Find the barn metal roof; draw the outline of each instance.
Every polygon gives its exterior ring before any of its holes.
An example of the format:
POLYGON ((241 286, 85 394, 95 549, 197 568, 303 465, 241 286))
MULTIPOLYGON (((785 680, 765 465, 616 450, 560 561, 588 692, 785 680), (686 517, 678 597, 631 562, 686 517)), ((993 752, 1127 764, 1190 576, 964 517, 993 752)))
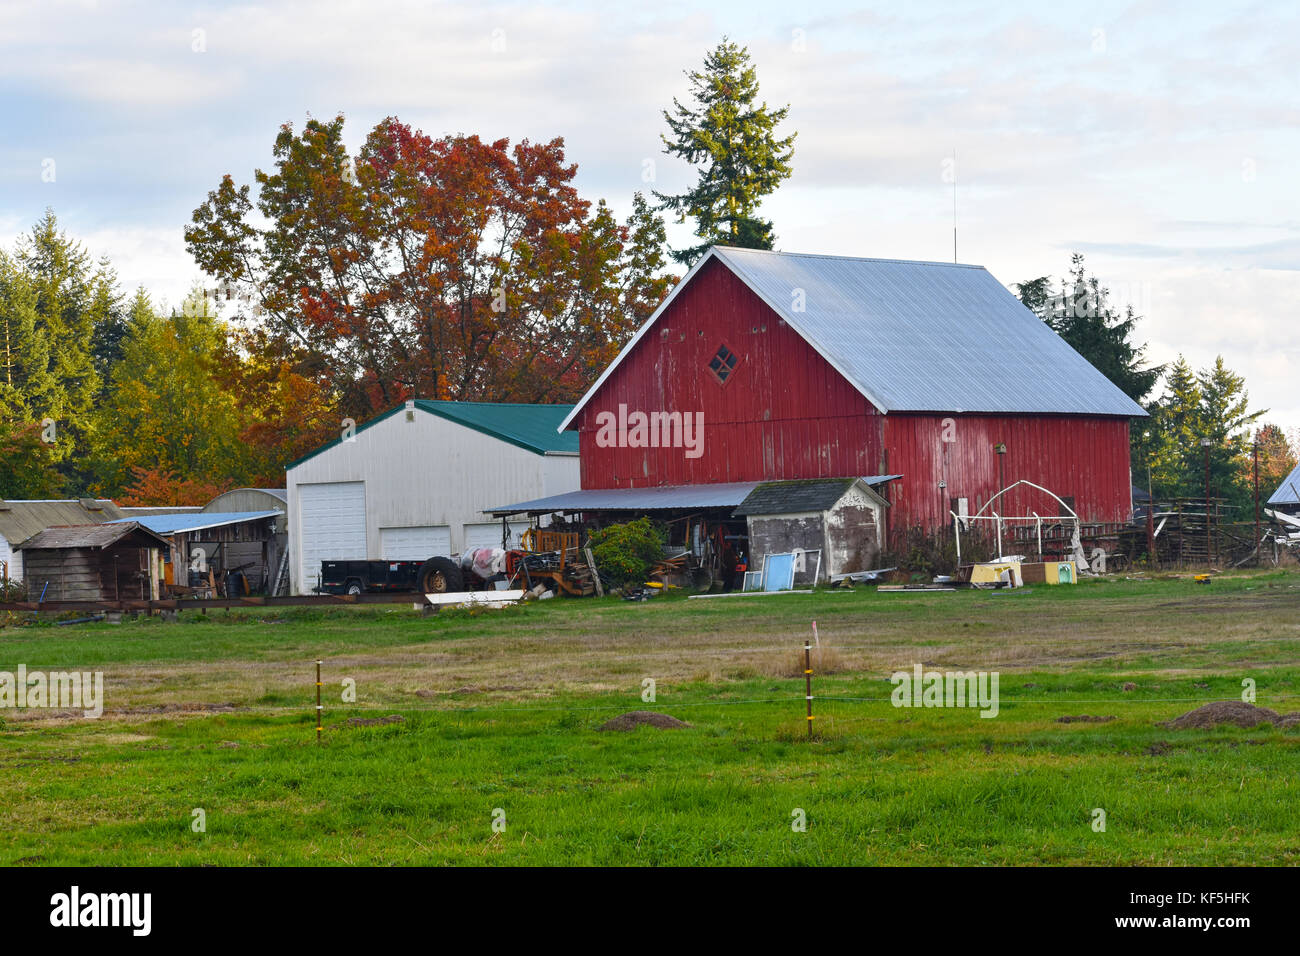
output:
POLYGON ((1282 483, 1268 500, 1267 504, 1271 505, 1294 504, 1300 504, 1300 465, 1298 465, 1282 483))
POLYGON ((146 547, 168 547, 168 543, 154 532, 131 518, 100 524, 62 526, 48 528, 22 542, 16 549, 29 550, 58 550, 111 547, 127 539, 131 545, 146 547))
POLYGON ((124 512, 109 499, 68 499, 64 500, 0 500, 0 535, 12 545, 27 539, 48 527, 59 525, 78 525, 102 522, 123 517, 124 512))
MULTIPOLYGON (((417 399, 413 401, 414 407, 538 454, 578 455, 579 446, 578 435, 561 431, 560 426, 573 409, 572 405, 508 403, 462 402, 417 399)), ((340 444, 342 439, 334 439, 288 464, 285 469, 291 469, 340 444)), ((405 403, 393 408, 357 427, 359 433, 405 410, 405 403)), ((284 492, 270 491, 276 495, 284 492)))
POLYGON ((158 535, 169 535, 203 530, 267 518, 280 516, 284 513, 275 509, 252 512, 206 512, 141 516, 137 518, 118 519, 114 524, 133 520, 158 535))
POLYGON ((739 482, 634 488, 586 489, 483 510, 499 517, 513 514, 613 510, 644 511, 690 508, 720 508, 737 506, 760 482, 739 482))
POLYGON ((716 259, 734 273, 881 412, 955 412, 1073 414, 1146 418, 1147 413, 1068 345, 982 266, 788 253, 714 246, 703 256, 565 419, 566 428, 682 289, 707 262, 716 259))

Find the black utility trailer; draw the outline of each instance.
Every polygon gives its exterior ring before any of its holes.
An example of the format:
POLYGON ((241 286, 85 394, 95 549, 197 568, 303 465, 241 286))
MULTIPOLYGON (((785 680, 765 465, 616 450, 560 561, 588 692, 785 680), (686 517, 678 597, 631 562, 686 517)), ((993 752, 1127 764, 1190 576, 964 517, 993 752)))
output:
POLYGON ((317 593, 327 594, 398 593, 414 593, 418 594, 456 592, 464 590, 464 577, 458 564, 449 557, 433 557, 423 561, 383 561, 361 560, 322 561, 320 585, 315 589, 317 593))

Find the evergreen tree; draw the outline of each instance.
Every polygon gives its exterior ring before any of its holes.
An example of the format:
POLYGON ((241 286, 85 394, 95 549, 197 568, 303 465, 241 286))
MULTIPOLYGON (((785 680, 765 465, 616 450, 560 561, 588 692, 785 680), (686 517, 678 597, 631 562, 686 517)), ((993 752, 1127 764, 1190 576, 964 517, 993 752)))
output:
POLYGON ((34 292, 36 323, 48 348, 48 371, 57 385, 51 394, 52 404, 45 414, 55 420, 58 434, 54 458, 74 494, 88 491, 87 452, 93 440, 93 412, 102 397, 100 370, 96 362, 94 344, 102 326, 110 324, 119 299, 113 274, 104 263, 96 265, 82 246, 62 233, 52 209, 47 211, 18 246, 15 259, 34 292))
POLYGON ((1077 253, 1073 255, 1069 275, 1063 279, 1059 295, 1051 294, 1051 276, 1044 276, 1018 284, 1016 288, 1022 303, 1041 318, 1073 348, 1133 400, 1142 404, 1158 382, 1162 369, 1145 364, 1145 345, 1134 342, 1138 317, 1130 304, 1121 315, 1109 304, 1109 290, 1093 275, 1088 275, 1082 254, 1077 253))
POLYGON ((672 253, 675 260, 689 266, 714 243, 771 250, 774 240, 771 222, 755 216, 761 200, 791 175, 794 134, 778 139, 775 127, 787 117, 789 106, 770 110, 766 103, 756 103, 759 92, 757 76, 746 49, 725 39, 706 56, 703 71, 687 71, 693 104, 686 106, 674 97, 672 110, 663 113, 672 136, 661 136, 666 152, 699 167, 696 185, 689 191, 675 197, 655 192, 662 209, 673 210, 683 222, 688 215, 696 221, 695 235, 703 241, 697 246, 672 253))
MULTIPOLYGON (((1244 378, 1226 367, 1222 356, 1217 356, 1214 365, 1197 374, 1202 396, 1202 418, 1206 428, 1205 437, 1209 437, 1210 487, 1212 496, 1224 498, 1243 517, 1249 516, 1253 492, 1244 479, 1251 460, 1251 427, 1267 410, 1251 411, 1244 378)), ((1202 465, 1202 486, 1204 481, 1202 465)))
POLYGON ((1220 356, 1211 367, 1195 372, 1181 355, 1166 371, 1164 393, 1151 407, 1151 417, 1143 430, 1146 434, 1134 443, 1133 466, 1135 475, 1144 474, 1149 459, 1156 497, 1202 499, 1205 494, 1205 470, 1206 450, 1201 441, 1209 439, 1210 496, 1222 498, 1244 519, 1249 517, 1253 493, 1248 476, 1251 470, 1250 427, 1265 412, 1251 411, 1243 377, 1228 369, 1220 356))
POLYGON ((60 384, 51 372, 48 333, 37 312, 36 293, 26 273, 0 249, 0 497, 27 498, 48 497, 61 491, 63 479, 56 467, 60 448, 46 442, 45 418, 53 418, 53 410, 63 406, 60 384))

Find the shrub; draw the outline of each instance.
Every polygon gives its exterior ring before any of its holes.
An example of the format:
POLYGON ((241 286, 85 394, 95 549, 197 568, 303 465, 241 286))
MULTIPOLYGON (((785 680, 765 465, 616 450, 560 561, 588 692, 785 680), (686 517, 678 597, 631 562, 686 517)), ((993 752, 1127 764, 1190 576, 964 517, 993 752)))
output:
POLYGON ((644 581, 654 564, 662 559, 665 537, 663 531, 646 516, 623 524, 615 524, 590 532, 590 547, 600 574, 614 586, 644 581))

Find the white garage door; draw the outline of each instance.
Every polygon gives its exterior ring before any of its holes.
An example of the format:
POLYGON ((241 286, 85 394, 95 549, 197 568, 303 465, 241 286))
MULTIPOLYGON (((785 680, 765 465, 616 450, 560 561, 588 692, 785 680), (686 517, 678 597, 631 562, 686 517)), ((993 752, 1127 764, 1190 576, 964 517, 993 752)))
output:
POLYGON ((322 560, 358 560, 366 558, 365 482, 337 482, 297 485, 300 525, 301 584, 303 593, 310 593, 318 582, 322 560))
POLYGON ((380 528, 381 558, 390 561, 405 560, 424 560, 433 556, 450 556, 450 533, 449 526, 418 526, 412 527, 380 528))
MULTIPOLYGON (((502 547, 502 529, 501 522, 497 522, 468 524, 464 525, 465 541, 465 550, 484 547, 498 548, 502 547)), ((510 526, 509 541, 509 547, 518 547, 521 533, 528 525, 521 523, 515 523, 510 526)))

